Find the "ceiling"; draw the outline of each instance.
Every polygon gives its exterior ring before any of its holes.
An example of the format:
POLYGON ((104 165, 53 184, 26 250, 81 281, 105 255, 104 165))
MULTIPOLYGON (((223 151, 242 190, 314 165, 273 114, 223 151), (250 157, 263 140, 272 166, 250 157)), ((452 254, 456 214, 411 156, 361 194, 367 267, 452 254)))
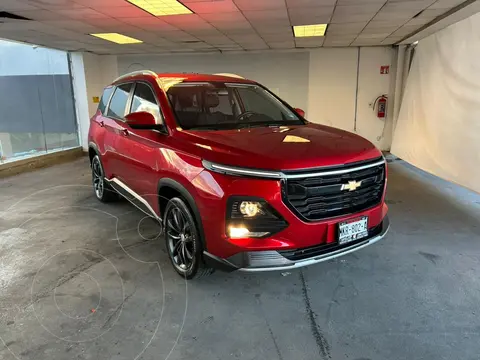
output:
POLYGON ((124 0, 0 0, 0 9, 32 20, 0 19, 0 37, 65 50, 89 51, 99 54, 166 53, 205 52, 305 48, 344 46, 363 46, 390 45, 398 42, 466 0, 179 0, 193 12, 192 14, 156 17, 124 0), (291 26, 327 23, 328 27, 324 37, 294 38, 291 26), (88 33, 116 32, 144 41, 140 44, 119 45, 88 35, 88 33))

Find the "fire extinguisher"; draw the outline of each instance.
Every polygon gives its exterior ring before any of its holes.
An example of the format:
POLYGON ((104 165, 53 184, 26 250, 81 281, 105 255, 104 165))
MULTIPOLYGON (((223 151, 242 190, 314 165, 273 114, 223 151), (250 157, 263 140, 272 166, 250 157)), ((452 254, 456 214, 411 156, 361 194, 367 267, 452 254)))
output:
POLYGON ((381 119, 383 119, 386 117, 387 107, 387 103, 388 97, 385 95, 381 95, 374 101, 373 108, 377 113, 377 117, 381 119), (378 102, 378 106, 377 108, 377 104, 378 102))

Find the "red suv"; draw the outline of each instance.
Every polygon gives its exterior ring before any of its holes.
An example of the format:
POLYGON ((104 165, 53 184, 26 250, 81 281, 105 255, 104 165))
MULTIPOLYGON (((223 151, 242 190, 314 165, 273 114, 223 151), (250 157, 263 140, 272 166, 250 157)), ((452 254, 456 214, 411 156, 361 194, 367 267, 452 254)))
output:
POLYGON ((235 76, 190 74, 158 74, 148 71, 141 71, 122 76, 104 90, 98 110, 91 120, 89 135, 89 151, 95 196, 102 201, 114 200, 120 194, 163 225, 167 251, 176 271, 188 279, 211 272, 213 268, 249 271, 287 270, 317 263, 360 249, 383 238, 389 227, 387 208, 384 202, 387 169, 384 157, 371 143, 355 134, 306 121, 302 110, 293 108, 259 83, 235 76))

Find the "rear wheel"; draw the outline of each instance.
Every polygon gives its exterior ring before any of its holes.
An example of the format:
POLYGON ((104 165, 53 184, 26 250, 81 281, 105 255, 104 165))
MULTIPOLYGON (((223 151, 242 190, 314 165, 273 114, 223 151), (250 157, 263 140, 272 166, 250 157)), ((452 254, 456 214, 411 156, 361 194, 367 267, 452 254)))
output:
POLYGON ((105 181, 104 172, 102 164, 98 155, 95 155, 92 161, 92 182, 95 196, 99 200, 103 202, 110 202, 118 199, 118 196, 114 189, 111 188, 109 184, 105 181))
POLYGON ((211 274, 214 270, 205 266, 202 256, 203 248, 199 236, 199 232, 191 212, 183 199, 176 197, 170 199, 166 207, 164 217, 165 237, 167 250, 169 257, 176 272, 187 279, 191 279, 211 274))

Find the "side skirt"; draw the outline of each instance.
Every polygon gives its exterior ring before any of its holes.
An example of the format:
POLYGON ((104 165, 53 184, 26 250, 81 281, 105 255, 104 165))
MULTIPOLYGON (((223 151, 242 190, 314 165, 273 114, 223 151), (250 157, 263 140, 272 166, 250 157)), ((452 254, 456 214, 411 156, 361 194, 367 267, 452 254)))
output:
POLYGON ((110 179, 105 179, 113 189, 119 193, 123 197, 126 199, 136 207, 147 215, 153 218, 162 224, 162 219, 157 215, 153 209, 144 198, 131 189, 125 184, 116 178, 110 179))

